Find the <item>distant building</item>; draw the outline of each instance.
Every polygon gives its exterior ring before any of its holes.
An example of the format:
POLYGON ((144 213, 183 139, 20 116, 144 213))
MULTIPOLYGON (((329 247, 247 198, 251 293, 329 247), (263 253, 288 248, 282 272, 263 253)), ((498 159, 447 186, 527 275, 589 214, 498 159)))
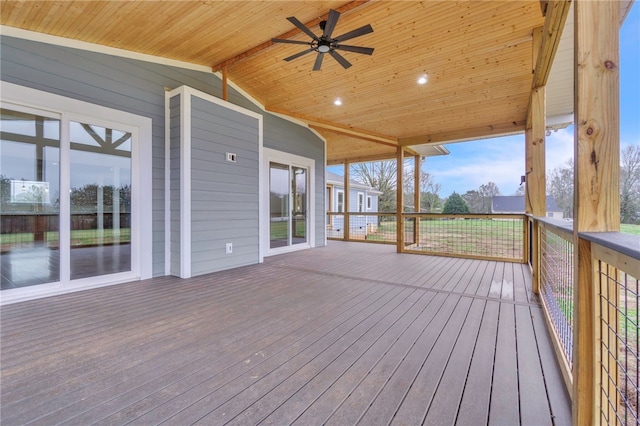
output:
MULTIPOLYGON (((371 231, 378 225, 378 216, 367 216, 365 212, 378 212, 378 203, 381 192, 369 186, 350 180, 349 203, 348 212, 352 213, 351 220, 350 233, 353 237, 362 233, 363 237, 367 230, 371 231), (357 213, 362 213, 362 215, 357 215, 357 213)), ((344 177, 326 170, 326 211, 341 213, 345 212, 344 198, 344 177)), ((328 237, 340 237, 344 230, 344 216, 340 215, 327 215, 326 221, 328 237)))
MULTIPOLYGON (((491 212, 498 214, 525 214, 525 196, 496 196, 492 198, 492 205, 491 212)), ((558 219, 563 219, 563 211, 557 205, 553 196, 548 195, 546 198, 546 217, 558 219)))

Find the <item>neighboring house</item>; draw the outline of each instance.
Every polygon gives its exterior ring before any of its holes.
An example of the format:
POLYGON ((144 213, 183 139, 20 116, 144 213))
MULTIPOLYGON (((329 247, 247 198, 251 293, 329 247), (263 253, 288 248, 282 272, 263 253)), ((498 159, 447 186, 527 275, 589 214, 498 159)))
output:
POLYGON ((305 125, 271 114, 246 94, 230 85, 227 102, 221 99, 223 79, 206 68, 128 53, 128 57, 102 51, 100 47, 77 43, 72 48, 49 36, 46 42, 2 35, 0 98, 2 102, 2 140, 0 144, 3 196, 0 211, 2 232, 13 236, 2 241, 2 303, 165 275, 188 277, 261 262, 265 256, 325 244, 325 141, 305 125), (27 190, 40 191, 40 196, 25 196, 27 190))
MULTIPOLYGON (((374 231, 378 223, 378 216, 365 215, 368 212, 378 212, 378 199, 382 192, 363 184, 350 179, 349 202, 349 207, 347 211, 353 213, 364 213, 351 216, 350 235, 355 237, 359 235, 363 236, 368 232, 374 231)), ((341 213, 345 212, 344 177, 328 171, 326 171, 326 207, 327 212, 337 212, 341 213)), ((344 229, 344 217, 341 215, 327 215, 326 221, 328 237, 337 236, 342 236, 344 229)))
MULTIPOLYGON (((496 196, 492 198, 492 207, 491 212, 498 214, 524 214, 526 209, 525 204, 525 196, 496 196)), ((557 205, 553 196, 547 194, 546 199, 547 212, 546 216, 550 218, 561 219, 563 218, 563 211, 557 205)))

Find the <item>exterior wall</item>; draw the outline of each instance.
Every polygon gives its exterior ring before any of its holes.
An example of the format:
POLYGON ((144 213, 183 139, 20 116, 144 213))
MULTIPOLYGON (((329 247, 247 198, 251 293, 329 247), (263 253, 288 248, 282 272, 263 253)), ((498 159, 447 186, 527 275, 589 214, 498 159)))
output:
POLYGON ((258 120, 192 95, 191 103, 191 275, 200 275, 209 272, 257 263, 259 259, 259 131, 258 120), (236 153, 236 163, 226 162, 226 152, 236 153), (225 245, 228 241, 233 244, 233 254, 225 254, 225 245))
MULTIPOLYGON (((0 79, 16 84, 33 88, 151 118, 153 123, 152 138, 152 154, 153 182, 152 186, 153 230, 153 275, 165 275, 165 91, 185 85, 215 96, 220 96, 222 92, 220 77, 210 73, 48 44, 0 35, 0 42, 2 54, 0 58, 0 79)), ((324 142, 310 130, 265 112, 231 87, 228 101, 264 115, 264 146, 311 158, 316 161, 316 239, 318 246, 324 243, 324 142)))

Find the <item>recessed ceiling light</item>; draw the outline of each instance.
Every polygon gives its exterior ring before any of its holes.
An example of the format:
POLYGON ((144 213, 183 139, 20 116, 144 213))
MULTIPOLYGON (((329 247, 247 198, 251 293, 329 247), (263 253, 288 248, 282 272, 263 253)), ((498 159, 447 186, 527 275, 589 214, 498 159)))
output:
POLYGON ((418 84, 423 85, 427 83, 428 79, 426 74, 424 74, 419 77, 417 81, 418 84))
POLYGON ((334 105, 338 106, 342 105, 342 102, 340 98, 337 98, 336 100, 335 98, 334 105))

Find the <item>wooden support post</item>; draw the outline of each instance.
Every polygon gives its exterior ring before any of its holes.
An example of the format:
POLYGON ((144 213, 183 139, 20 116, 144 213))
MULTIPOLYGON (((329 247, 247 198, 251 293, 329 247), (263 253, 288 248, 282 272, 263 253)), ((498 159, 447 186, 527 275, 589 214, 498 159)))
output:
POLYGON ((348 241, 350 238, 350 188, 350 163, 346 162, 344 164, 344 184, 343 207, 344 212, 343 223, 343 237, 344 241, 348 241))
POLYGON ((596 303, 594 292, 594 269, 590 243, 579 238, 579 232, 596 232, 619 231, 619 35, 620 3, 616 1, 593 1, 579 0, 574 2, 575 106, 574 213, 574 278, 575 282, 573 372, 573 425, 595 424, 600 419, 601 393, 596 387, 597 355, 600 343, 596 339, 597 332, 596 303))
POLYGON ((397 160, 396 183, 396 191, 397 199, 396 204, 397 238, 397 252, 401 254, 404 250, 404 224, 403 207, 404 203, 403 190, 403 178, 404 156, 404 151, 402 147, 398 145, 397 152, 397 160))
POLYGON ((228 77, 227 68, 225 65, 222 70, 222 99, 226 101, 228 100, 228 77))
POLYGON ((525 133, 527 166, 526 175, 526 212, 537 217, 546 217, 546 189, 545 156, 545 133, 546 129, 545 118, 545 87, 541 87, 532 89, 530 99, 529 111, 531 117, 527 124, 527 128, 525 133))
MULTIPOLYGON (((421 212, 421 156, 417 154, 414 158, 414 212, 419 213, 421 212)), ((414 245, 418 245, 420 237, 420 217, 415 215, 413 225, 414 245)))
POLYGON ((574 339, 572 375, 573 379, 573 425, 578 426, 595 424, 595 420, 598 415, 596 411, 596 393, 600 393, 596 388, 596 344, 597 322, 595 309, 597 302, 593 285, 594 267, 591 252, 591 243, 586 240, 577 238, 574 250, 575 255, 574 262, 575 273, 578 278, 575 283, 576 287, 574 294, 574 339))

